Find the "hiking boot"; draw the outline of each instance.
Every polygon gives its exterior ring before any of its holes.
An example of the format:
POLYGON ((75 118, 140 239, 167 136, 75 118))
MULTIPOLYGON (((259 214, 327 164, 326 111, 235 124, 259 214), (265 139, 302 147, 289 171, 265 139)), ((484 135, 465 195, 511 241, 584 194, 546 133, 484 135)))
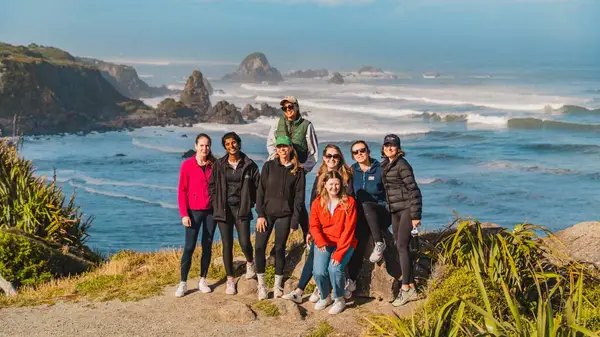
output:
POLYGON ((369 258, 370 262, 375 263, 379 262, 383 257, 383 254, 386 248, 386 246, 385 242, 376 242, 373 250, 372 253, 369 258))
POLYGON ((343 297, 341 297, 335 299, 334 303, 328 312, 329 314, 333 315, 341 313, 344 309, 346 305, 343 297))
POLYGON ((246 271, 245 278, 247 279, 251 279, 255 277, 256 275, 256 267, 254 262, 247 262, 246 265, 246 271))
POLYGON ((324 309, 332 303, 331 299, 328 295, 328 297, 324 299, 320 299, 316 302, 314 306, 314 310, 322 310, 324 309))
POLYGON ((211 293, 212 291, 212 290, 208 285, 207 281, 205 278, 201 278, 199 281, 198 286, 199 291, 200 291, 203 293, 211 293))
POLYGON ((302 299, 303 291, 299 289, 297 289, 295 290, 282 296, 283 299, 290 300, 298 304, 300 304, 302 303, 302 299))
POLYGON ((398 296, 392 303, 393 306, 396 307, 402 306, 411 301, 417 300, 418 295, 415 288, 409 288, 409 290, 401 290, 399 295, 398 296))
POLYGON ((258 300, 266 300, 268 297, 268 291, 265 285, 259 285, 258 290, 258 300))
POLYGON ((320 292, 318 287, 315 287, 315 288, 313 292, 309 298, 309 301, 312 303, 317 303, 320 299, 320 292))
POLYGON ((176 290, 175 295, 177 297, 183 297, 185 294, 187 290, 187 282, 185 281, 181 281, 178 286, 176 290))
POLYGON ((236 288, 236 284, 234 279, 230 279, 232 280, 227 280, 226 287, 226 292, 224 292, 228 295, 234 295, 237 293, 236 288))

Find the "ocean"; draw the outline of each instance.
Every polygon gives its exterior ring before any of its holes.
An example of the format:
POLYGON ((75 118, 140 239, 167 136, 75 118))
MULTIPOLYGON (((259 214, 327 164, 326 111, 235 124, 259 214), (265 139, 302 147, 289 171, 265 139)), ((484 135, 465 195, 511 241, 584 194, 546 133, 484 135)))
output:
MULTIPOLYGON (((541 65, 535 68, 484 66, 469 70, 443 71, 438 77, 424 78, 421 72, 397 73, 397 79, 347 72, 345 85, 328 85, 325 79, 288 80, 278 85, 227 83, 212 78, 212 86, 225 92, 211 95, 212 104, 224 99, 242 109, 245 104, 267 103, 275 107, 284 95, 298 96, 301 110, 306 111, 317 132, 321 151, 328 142, 343 148, 347 162, 352 163, 349 147, 353 140, 362 139, 369 143, 374 157, 378 158, 383 136, 388 133, 398 134, 423 194, 423 229, 430 230, 444 226, 454 219, 454 213, 508 226, 524 222, 539 224, 556 231, 579 222, 600 219, 600 111, 590 112, 566 105, 600 109, 600 67, 591 65, 571 66, 541 65)), ((265 145, 267 132, 276 119, 262 118, 244 125, 197 124, 193 128, 167 127, 150 127, 129 131, 57 136, 26 137, 22 154, 33 162, 39 175, 51 177, 55 167, 57 181, 68 194, 75 192, 77 203, 85 214, 94 217, 88 244, 107 254, 126 249, 150 251, 183 245, 184 233, 177 211, 177 185, 182 152, 192 148, 196 133, 207 132, 213 139, 213 152, 218 156, 225 154, 219 139, 227 131, 237 131, 243 139, 243 150, 261 166, 267 156, 265 145)), ((182 87, 193 68, 145 65, 137 69, 149 83, 182 87)), ((223 69, 207 69, 208 78, 218 76, 223 69)), ((307 176, 307 191, 312 187, 314 172, 307 176)), ((149 105, 156 105, 162 98, 146 100, 149 105)))

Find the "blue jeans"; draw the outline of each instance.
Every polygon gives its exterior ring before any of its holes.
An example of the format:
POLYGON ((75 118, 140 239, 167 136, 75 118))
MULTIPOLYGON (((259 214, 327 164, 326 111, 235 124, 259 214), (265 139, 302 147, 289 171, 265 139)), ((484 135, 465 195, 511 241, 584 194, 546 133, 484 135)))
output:
POLYGON ((314 267, 314 250, 315 252, 314 242, 309 245, 309 253, 305 261, 297 288, 301 289, 304 291, 311 279, 313 275, 312 275, 314 267))
POLYGON ((313 274, 316 283, 320 291, 320 295, 321 299, 325 299, 329 294, 329 283, 330 281, 333 289, 333 298, 344 297, 345 278, 345 274, 344 270, 352 255, 354 248, 350 247, 344 256, 340 264, 335 267, 332 263, 331 256, 335 251, 337 247, 326 247, 326 251, 322 252, 319 248, 314 247, 314 261, 313 274))

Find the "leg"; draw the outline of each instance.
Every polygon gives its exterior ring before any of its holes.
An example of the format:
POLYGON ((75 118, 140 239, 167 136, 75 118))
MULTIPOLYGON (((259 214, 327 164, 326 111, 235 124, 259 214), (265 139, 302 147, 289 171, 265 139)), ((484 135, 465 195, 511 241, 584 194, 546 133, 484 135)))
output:
POLYGON ((364 217, 367 224, 373 237, 374 242, 383 242, 381 231, 381 226, 380 224, 384 219, 379 218, 381 213, 378 208, 383 207, 375 203, 370 202, 366 202, 362 204, 364 213, 364 217))
POLYGON ((267 218, 267 228, 265 232, 256 232, 255 251, 255 261, 258 274, 264 274, 266 266, 266 258, 265 256, 267 243, 273 229, 273 224, 270 219, 267 218))
POLYGON ((210 211, 203 211, 203 218, 202 235, 201 242, 202 246, 201 269, 201 277, 206 277, 211 261, 212 250, 212 246, 214 235, 216 228, 216 224, 212 216, 212 210, 210 211))
MULTIPOLYGON (((191 267, 192 258, 196 245, 198 235, 199 231, 199 224, 192 222, 192 227, 185 227, 185 241, 184 248, 181 260, 181 275, 180 281, 187 281, 189 271, 191 267)), ((190 211, 190 219, 191 217, 191 213, 190 211)))
POLYGON ((238 236, 239 243, 242 250, 246 258, 247 262, 254 262, 253 253, 253 249, 252 244, 250 238, 250 223, 247 219, 242 221, 238 220, 235 223, 238 236))
POLYGON ((306 241, 306 237, 309 232, 309 215, 305 204, 303 204, 301 214, 300 212, 299 223, 301 230, 302 228, 303 236, 304 240, 306 241))
POLYGON ((227 276, 233 276, 233 224, 226 222, 218 222, 218 225, 221 237, 222 243, 222 249, 223 261, 227 276))
POLYGON ((356 249, 351 258, 348 264, 348 275, 351 280, 356 281, 362 267, 365 257, 365 253, 369 244, 371 240, 370 234, 364 218, 359 217, 356 228, 356 233, 355 235, 358 240, 358 243, 356 249))
POLYGON ((412 223, 410 215, 410 210, 407 209, 393 214, 393 227, 396 244, 402 272, 402 285, 404 289, 410 284, 414 285, 413 274, 412 269, 413 271, 412 261, 409 250, 409 245, 411 238, 412 223))
POLYGON ((333 290, 333 295, 334 299, 342 297, 345 295, 344 287, 345 285, 345 275, 344 271, 345 267, 348 263, 353 255, 354 250, 351 246, 344 256, 340 264, 335 266, 331 263, 333 260, 330 261, 328 265, 328 271, 331 283, 333 290))
POLYGON ((307 255, 306 259, 305 264, 302 270, 301 276, 297 288, 304 291, 304 290, 310 281, 313 275, 314 263, 314 252, 315 248, 314 243, 310 245, 308 257, 307 255))
POLYGON ((276 219, 274 224, 275 230, 275 275, 283 275, 285 264, 285 250, 287 242, 290 232, 290 217, 276 219))
POLYGON ((322 300, 326 299, 329 295, 329 273, 328 268, 331 259, 331 255, 334 251, 334 247, 327 247, 323 253, 319 248, 315 247, 314 250, 314 264, 313 275, 318 288, 320 292, 320 297, 322 300))

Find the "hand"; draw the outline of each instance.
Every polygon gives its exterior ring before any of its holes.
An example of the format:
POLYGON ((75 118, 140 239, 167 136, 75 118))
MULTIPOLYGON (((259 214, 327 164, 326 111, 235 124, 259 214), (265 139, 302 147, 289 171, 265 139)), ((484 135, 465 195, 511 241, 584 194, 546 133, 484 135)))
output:
POLYGON ((326 252, 326 246, 325 245, 321 247, 318 247, 318 249, 322 252, 326 252))
POLYGON ((182 224, 186 227, 191 227, 191 220, 189 216, 186 216, 182 218, 182 224))
POLYGON ((332 267, 333 265, 334 267, 340 265, 340 264, 339 262, 335 260, 331 260, 332 267))
POLYGON ((307 246, 308 245, 310 245, 314 240, 311 234, 309 232, 306 237, 307 246))
POLYGON ((421 224, 421 220, 412 220, 412 224, 413 228, 416 228, 420 226, 421 224))
POLYGON ((259 232, 265 232, 267 228, 266 219, 263 217, 259 217, 257 220, 256 226, 256 230, 259 232))

